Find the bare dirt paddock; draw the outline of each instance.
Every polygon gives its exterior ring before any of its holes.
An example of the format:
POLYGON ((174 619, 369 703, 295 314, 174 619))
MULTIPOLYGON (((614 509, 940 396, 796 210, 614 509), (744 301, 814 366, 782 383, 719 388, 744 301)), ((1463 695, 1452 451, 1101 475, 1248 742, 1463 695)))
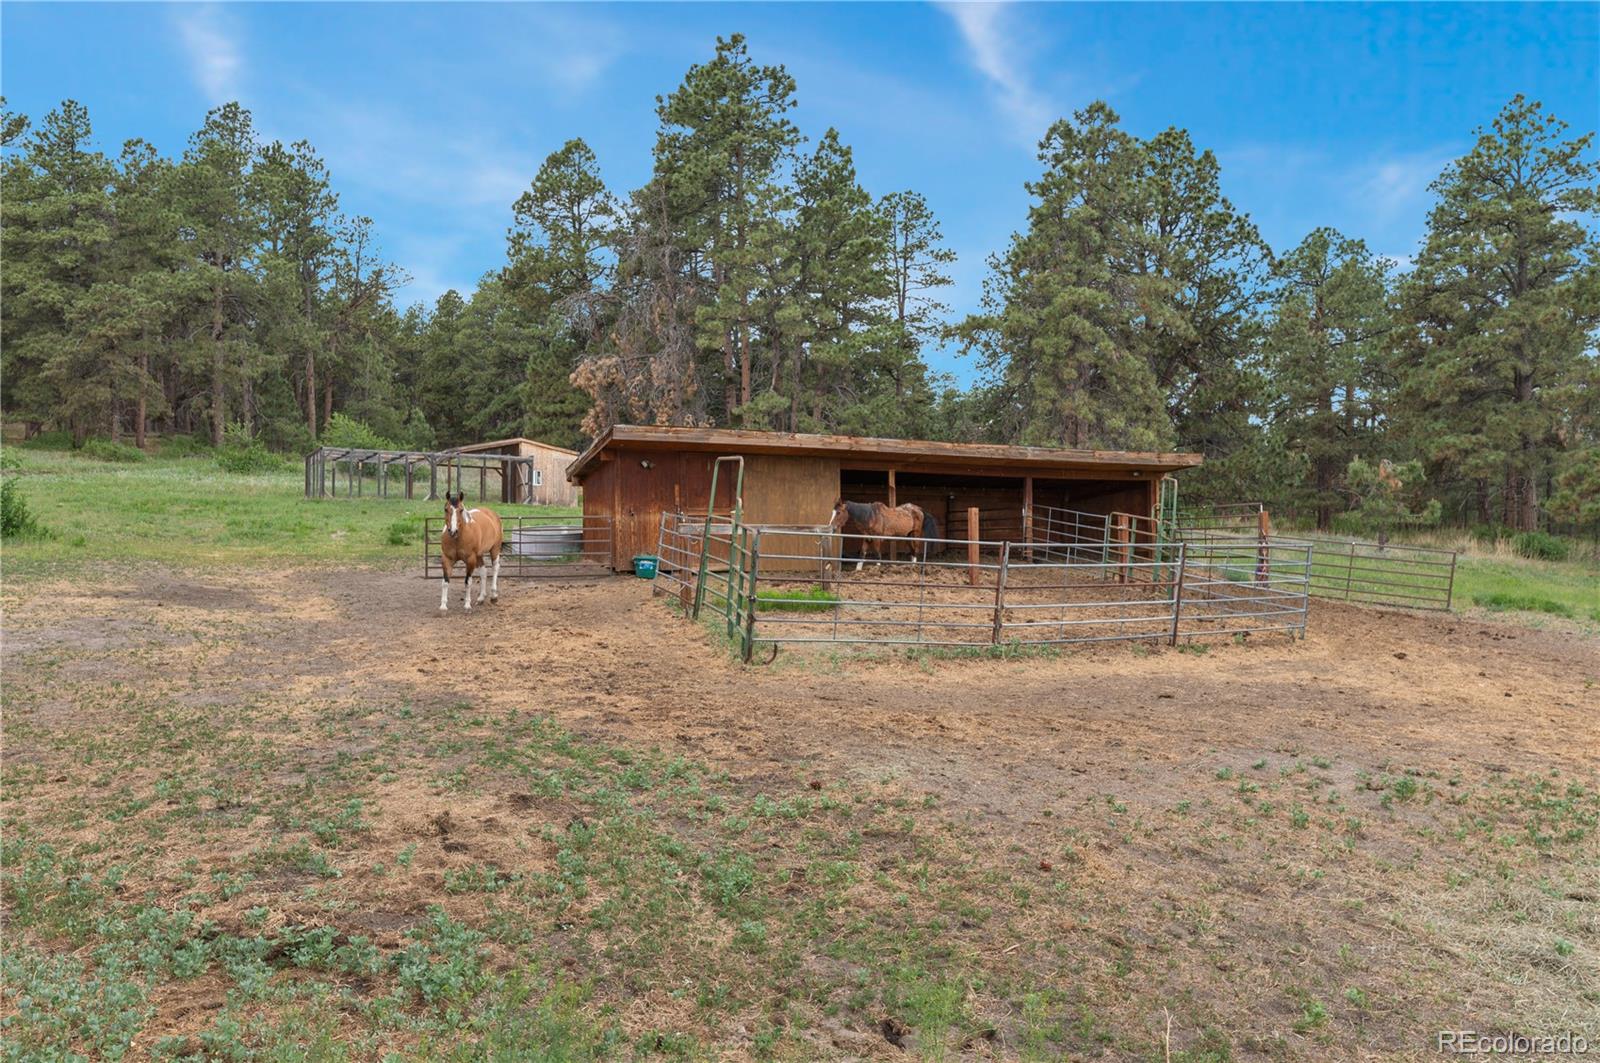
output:
POLYGON ((439 617, 437 587, 406 571, 265 570, 181 578, 157 571, 8 586, 4 601, 6 1034, 24 1058, 58 1058, 61 1045, 93 1058, 383 1058, 608 1058, 662 1054, 694 1058, 1432 1059, 1438 1030, 1600 1036, 1600 645, 1577 634, 1315 604, 1305 642, 1274 635, 1187 651, 1125 644, 1005 660, 880 652, 860 660, 784 650, 770 667, 745 666, 633 580, 535 588, 506 581, 500 604, 439 617))

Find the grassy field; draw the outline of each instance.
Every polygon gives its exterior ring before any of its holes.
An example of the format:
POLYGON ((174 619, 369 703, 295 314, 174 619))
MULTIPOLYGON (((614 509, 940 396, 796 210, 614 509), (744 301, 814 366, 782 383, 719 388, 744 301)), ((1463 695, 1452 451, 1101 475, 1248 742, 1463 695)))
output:
MULTIPOLYGON (((224 473, 209 456, 145 460, 135 464, 107 463, 68 452, 9 447, 5 449, 32 510, 49 537, 5 543, 4 556, 8 577, 50 573, 85 564, 126 561, 208 565, 264 562, 383 562, 418 554, 423 518, 442 515, 442 503, 399 499, 305 500, 301 470, 287 464, 282 471, 245 475, 224 473)), ((576 513, 576 509, 495 505, 503 515, 576 513)))
POLYGON ((1529 623, 1550 616, 1572 619, 1591 626, 1600 625, 1600 567, 1578 562, 1544 562, 1516 558, 1468 557, 1458 566, 1455 599, 1458 608, 1478 607, 1520 616, 1529 623))
MULTIPOLYGON (((494 609, 440 618, 422 581, 387 570, 414 559, 427 502, 303 500, 298 470, 234 477, 202 457, 120 464, 7 448, 47 539, 5 543, 6 730, 0 877, 6 927, 0 1017, 6 1059, 252 1060, 873 1058, 1131 1059, 1170 1062, 1432 1056, 1424 1031, 1464 1013, 1513 1029, 1576 1028, 1600 1037, 1600 925, 1592 900, 1600 794, 1590 762, 1549 751, 1583 746, 1577 707, 1594 687, 1565 634, 1462 642, 1486 627, 1352 610, 1312 643, 1228 646, 1201 656, 1149 650, 1009 662, 949 659, 868 663, 844 676, 741 668, 613 581, 539 596, 516 590, 494 609), (355 585, 304 587, 299 567, 369 565, 355 585), (473 658, 454 630, 499 647, 473 658)), ((1584 625, 1598 590, 1592 567, 1486 556, 1463 559, 1455 600, 1568 605, 1504 613, 1507 620, 1584 625)), ((809 589, 783 605, 802 610, 827 600, 809 589)))

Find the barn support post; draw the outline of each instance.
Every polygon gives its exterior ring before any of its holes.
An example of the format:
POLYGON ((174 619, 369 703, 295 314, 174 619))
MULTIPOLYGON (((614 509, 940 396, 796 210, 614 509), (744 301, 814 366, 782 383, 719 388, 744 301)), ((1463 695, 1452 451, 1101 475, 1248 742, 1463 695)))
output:
MULTIPOLYGON (((896 470, 892 467, 887 470, 888 505, 891 510, 898 506, 897 491, 896 470)), ((888 539, 889 547, 889 559, 892 565, 897 559, 897 539, 893 537, 888 539)), ((921 528, 914 529, 913 535, 920 534, 921 528)))
POLYGON ((427 500, 432 501, 437 500, 437 474, 438 472, 436 460, 431 457, 428 459, 429 471, 429 486, 427 500))
POLYGON ((1033 539, 1033 513, 1034 479, 1031 474, 1024 478, 1022 517, 1022 528, 1024 540, 1027 544, 1025 555, 1026 561, 1031 564, 1035 560, 1032 547, 1033 539))
POLYGON ((1011 543, 1007 540, 1002 546, 1000 555, 1001 563, 997 574, 992 636, 992 645, 1001 644, 1004 612, 1004 596, 1009 566, 1011 543))
POLYGON ((978 506, 968 507, 968 569, 969 585, 976 587, 979 583, 978 565, 979 561, 980 514, 978 506))

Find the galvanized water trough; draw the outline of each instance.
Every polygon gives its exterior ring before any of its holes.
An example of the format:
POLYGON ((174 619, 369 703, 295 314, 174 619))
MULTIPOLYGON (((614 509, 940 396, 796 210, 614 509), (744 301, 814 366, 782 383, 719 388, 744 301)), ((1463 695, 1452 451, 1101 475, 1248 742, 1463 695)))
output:
POLYGON ((543 526, 526 526, 507 529, 508 552, 521 556, 536 558, 574 557, 583 553, 584 529, 579 525, 547 525, 543 526))

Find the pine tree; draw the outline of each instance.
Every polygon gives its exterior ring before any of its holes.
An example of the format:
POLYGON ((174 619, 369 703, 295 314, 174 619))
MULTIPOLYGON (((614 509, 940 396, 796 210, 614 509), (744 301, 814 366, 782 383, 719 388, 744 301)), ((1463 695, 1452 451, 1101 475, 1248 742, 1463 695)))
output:
POLYGON ((1389 330, 1387 263, 1372 256, 1363 242, 1347 238, 1332 229, 1318 228, 1277 263, 1276 272, 1280 285, 1266 344, 1267 367, 1274 384, 1273 424, 1287 446, 1304 457, 1310 467, 1312 481, 1304 498, 1314 509, 1319 530, 1330 529, 1335 508, 1342 508, 1341 474, 1358 453, 1371 453, 1387 405, 1382 346, 1389 330))
POLYGON ((201 129, 192 136, 178 175, 183 223, 190 244, 197 286, 203 291, 206 337, 209 358, 211 441, 220 447, 228 421, 228 393, 230 381, 241 394, 239 418, 249 433, 252 419, 250 391, 256 351, 248 324, 255 300, 262 217, 251 187, 250 169, 257 152, 251 113, 236 103, 228 103, 209 112, 201 129))
POLYGON ((731 420, 737 407, 750 401, 753 393, 753 298, 761 272, 750 245, 753 233, 789 207, 782 175, 800 135, 785 115, 794 105, 795 82, 781 66, 759 66, 750 59, 742 34, 718 40, 713 60, 691 67, 679 88, 658 103, 659 131, 655 152, 655 172, 665 203, 691 254, 703 257, 709 271, 710 297, 696 312, 702 346, 722 354, 724 412, 731 420))
POLYGON ((268 291, 263 303, 273 312, 262 316, 268 330, 267 344, 277 349, 289 364, 298 366, 293 389, 311 441, 319 435, 317 355, 332 344, 325 294, 334 269, 338 201, 327 168, 310 143, 300 140, 287 147, 277 140, 263 148, 251 172, 252 193, 262 212, 262 280, 268 291))
POLYGON ((1539 528, 1541 489, 1572 459, 1568 448, 1588 437, 1574 415, 1573 399, 1593 379, 1595 327, 1600 323, 1600 289, 1595 234, 1584 227, 1600 202, 1600 164, 1588 160, 1593 133, 1566 140, 1566 125, 1520 95, 1512 99, 1466 155, 1450 164, 1431 187, 1439 199, 1430 214, 1424 245, 1400 298, 1405 332, 1399 344, 1396 369, 1402 380, 1401 428, 1443 479, 1464 478, 1473 484, 1480 520, 1490 520, 1494 487, 1499 484, 1506 524, 1523 531, 1539 528))
POLYGON ((614 256, 621 209, 604 184, 594 154, 581 139, 573 139, 546 159, 529 188, 513 205, 514 224, 508 236, 508 263, 502 274, 506 294, 515 301, 532 340, 521 387, 525 410, 520 432, 554 445, 573 446, 583 441, 580 426, 589 403, 569 380, 579 365, 600 343, 614 308, 609 290, 614 280, 614 256))
POLYGON ((76 442, 82 443, 95 425, 105 403, 77 402, 65 411, 63 385, 71 386, 79 342, 78 332, 91 318, 83 304, 91 287, 100 280, 113 229, 111 191, 114 169, 104 155, 92 149, 92 128, 87 109, 70 99, 51 112, 27 139, 20 156, 7 158, 5 195, 0 201, 0 229, 4 234, 5 269, 0 272, 0 303, 4 332, 5 409, 36 426, 58 418, 70 425, 76 442))
MULTIPOLYGON (((962 326, 970 347, 976 349, 1004 407, 1001 431, 1007 440, 1032 445, 1153 449, 1171 444, 1174 431, 1157 375, 1148 354, 1133 345, 1135 286, 1121 266, 1137 243, 1131 222, 1136 206, 1136 183, 1145 165, 1143 146, 1119 128, 1117 115, 1104 103, 1097 103, 1051 126, 1039 148, 1044 173, 1027 187, 1034 199, 1027 232, 1015 236, 1005 256, 991 260, 992 274, 985 285, 984 312, 962 326)), ((1164 308, 1157 301, 1139 311, 1159 314, 1164 308)))

